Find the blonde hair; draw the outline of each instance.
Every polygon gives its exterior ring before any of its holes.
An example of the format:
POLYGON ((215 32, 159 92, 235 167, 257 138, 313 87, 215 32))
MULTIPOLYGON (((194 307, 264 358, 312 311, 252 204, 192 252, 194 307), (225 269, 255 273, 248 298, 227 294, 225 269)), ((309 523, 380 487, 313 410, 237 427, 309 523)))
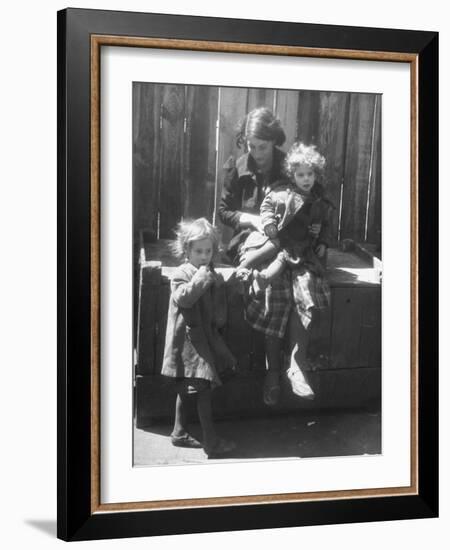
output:
POLYGON ((219 238, 218 233, 215 227, 211 225, 209 221, 205 218, 199 218, 195 220, 184 220, 179 222, 175 231, 176 239, 170 246, 173 254, 179 258, 186 258, 189 248, 193 242, 208 238, 210 239, 213 247, 213 257, 217 254, 219 246, 219 238))
POLYGON ((317 176, 322 176, 325 165, 325 157, 318 152, 315 145, 306 145, 300 141, 292 145, 286 156, 285 163, 285 173, 293 180, 296 167, 302 164, 312 167, 317 176))

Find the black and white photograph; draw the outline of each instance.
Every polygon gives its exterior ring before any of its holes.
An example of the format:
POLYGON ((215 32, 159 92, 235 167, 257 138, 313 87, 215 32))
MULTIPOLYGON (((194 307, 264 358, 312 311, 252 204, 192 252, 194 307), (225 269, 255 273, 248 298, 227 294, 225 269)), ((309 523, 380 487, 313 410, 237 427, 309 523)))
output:
POLYGON ((382 343, 381 332, 382 266, 382 94, 332 90, 253 88, 134 81, 132 87, 133 285, 133 406, 134 410, 133 465, 137 467, 242 461, 378 455, 382 453, 382 343))
POLYGON ((383 547, 446 548, 450 533, 449 401, 445 392, 450 383, 447 308, 450 302, 447 206, 450 202, 449 137, 445 122, 450 116, 450 39, 444 2, 347 2, 163 1, 78 0, 73 7, 58 0, 5 4, 1 99, 2 121, 2 390, 2 547, 51 550, 63 542, 83 542, 83 548, 181 550, 296 548, 379 550, 383 547))

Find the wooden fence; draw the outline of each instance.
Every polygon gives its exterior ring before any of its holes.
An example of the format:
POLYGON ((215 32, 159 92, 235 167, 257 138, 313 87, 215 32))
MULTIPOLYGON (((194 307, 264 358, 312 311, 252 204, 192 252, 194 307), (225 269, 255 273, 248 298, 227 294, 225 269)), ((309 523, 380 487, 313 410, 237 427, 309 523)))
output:
POLYGON ((237 157, 243 153, 235 144, 237 122, 251 109, 261 106, 268 106, 281 121, 287 136, 283 149, 287 150, 295 140, 316 144, 327 160, 325 175, 327 194, 336 206, 336 214, 333 219, 332 234, 336 243, 346 238, 381 246, 381 96, 374 94, 346 93, 342 92, 259 89, 143 83, 133 83, 133 188, 134 242, 138 243, 139 230, 148 229, 158 238, 173 238, 173 229, 182 217, 205 217, 220 225, 215 213, 222 188, 222 167, 230 155, 237 157))

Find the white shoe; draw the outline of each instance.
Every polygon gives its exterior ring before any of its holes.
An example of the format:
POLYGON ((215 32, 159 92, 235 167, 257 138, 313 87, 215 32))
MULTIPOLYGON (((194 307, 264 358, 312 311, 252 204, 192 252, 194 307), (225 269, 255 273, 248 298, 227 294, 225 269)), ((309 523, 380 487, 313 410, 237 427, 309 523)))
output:
POLYGON ((291 366, 287 371, 287 376, 290 382, 293 393, 300 397, 312 400, 315 396, 314 392, 311 387, 306 380, 302 372, 298 366, 291 366))

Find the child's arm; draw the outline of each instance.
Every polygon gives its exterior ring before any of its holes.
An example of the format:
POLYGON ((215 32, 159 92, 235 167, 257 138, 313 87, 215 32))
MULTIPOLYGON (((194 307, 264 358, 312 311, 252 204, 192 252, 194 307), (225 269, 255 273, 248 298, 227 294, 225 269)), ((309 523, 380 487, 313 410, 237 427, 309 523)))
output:
POLYGON ((313 203, 312 212, 312 222, 310 228, 310 232, 313 237, 315 237, 314 250, 319 257, 323 257, 330 243, 330 220, 331 212, 333 209, 332 205, 320 199, 313 203))
POLYGON ((171 282, 172 296, 173 300, 179 307, 188 308, 193 306, 213 282, 214 278, 212 274, 205 266, 201 266, 190 280, 187 274, 181 269, 177 270, 171 282))
POLYGON ((261 205, 260 210, 261 222, 265 233, 268 237, 272 239, 276 237, 278 233, 277 226, 277 221, 275 213, 276 211, 276 203, 273 198, 272 194, 269 192, 265 197, 261 205))
POLYGON ((224 177, 221 199, 219 203, 218 210, 219 218, 223 224, 229 226, 235 230, 239 229, 240 222, 240 218, 242 214, 240 210, 241 205, 238 194, 238 175, 233 157, 230 157, 224 165, 223 167, 224 177))
POLYGON ((317 245, 324 245, 327 249, 330 244, 330 239, 331 235, 330 231, 331 227, 330 222, 332 209, 333 209, 330 205, 326 204, 323 207, 321 226, 317 239, 317 245))

